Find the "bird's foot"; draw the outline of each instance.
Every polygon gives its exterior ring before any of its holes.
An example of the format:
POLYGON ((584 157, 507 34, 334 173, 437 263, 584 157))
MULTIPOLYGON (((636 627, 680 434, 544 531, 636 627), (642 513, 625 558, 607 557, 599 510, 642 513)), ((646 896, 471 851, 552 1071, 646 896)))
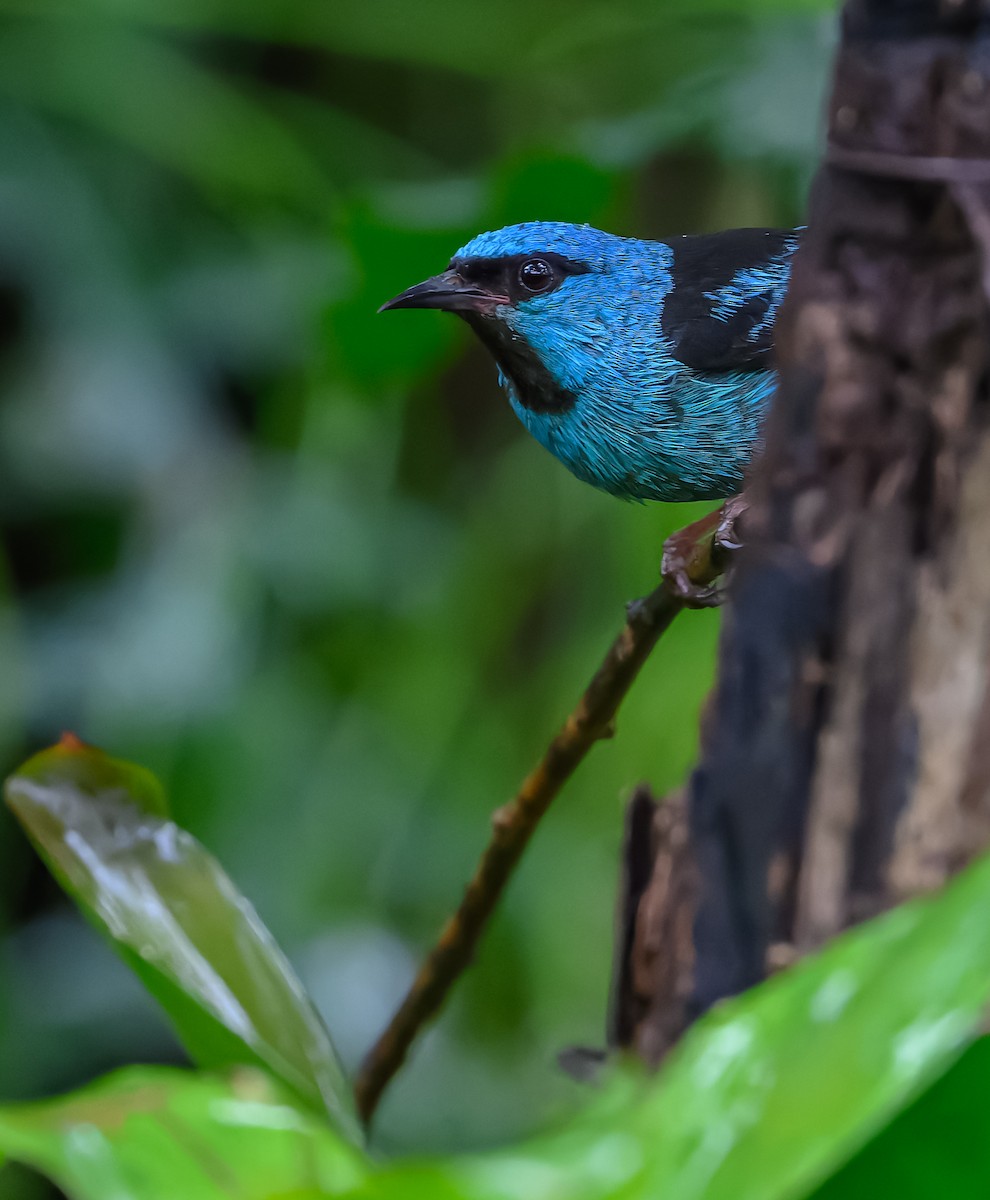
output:
POLYGON ((725 598, 725 588, 717 582, 727 567, 729 554, 741 546, 736 527, 737 522, 748 506, 745 494, 728 499, 720 508, 671 535, 664 544, 661 574, 668 587, 689 608, 705 608, 719 606, 725 598))

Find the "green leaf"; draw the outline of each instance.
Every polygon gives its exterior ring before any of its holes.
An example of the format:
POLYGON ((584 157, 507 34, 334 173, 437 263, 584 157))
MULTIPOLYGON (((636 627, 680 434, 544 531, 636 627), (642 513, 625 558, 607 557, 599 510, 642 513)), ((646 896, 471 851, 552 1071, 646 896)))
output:
POLYGON ((983 1037, 969 1049, 950 1071, 814 1194, 814 1200, 872 1200, 879 1195, 897 1196, 898 1200, 927 1200, 934 1196, 951 1196, 952 1200, 985 1200, 990 1191, 990 1140, 987 1136, 986 1096, 990 1079, 990 1038, 983 1037))
POLYGON ((507 1200, 524 1195, 529 1200, 658 1200, 781 1200, 804 1196, 857 1150, 955 1059, 978 1031, 990 993, 990 859, 975 864, 938 896, 902 907, 837 940, 823 952, 698 1021, 655 1081, 619 1076, 591 1109, 564 1131, 493 1155, 400 1167, 367 1180, 353 1195, 388 1200, 507 1200))
POLYGON ((365 1167, 355 1151, 336 1137, 323 1121, 279 1099, 269 1079, 254 1071, 240 1071, 227 1081, 168 1068, 138 1068, 119 1072, 81 1091, 55 1101, 0 1109, 0 1151, 48 1176, 75 1200, 253 1200, 337 1194, 361 1180, 365 1167))
POLYGON ((209 1068, 259 1062, 310 1105, 328 1113, 338 1131, 357 1143, 361 1141, 350 1089, 326 1029, 296 975, 261 920, 219 865, 192 836, 167 819, 162 791, 147 771, 115 760, 69 735, 57 746, 32 758, 5 783, 7 802, 66 890, 112 939, 168 1013, 194 1060, 209 1068))
MULTIPOLYGON (((789 1200, 806 1195, 845 1162, 956 1059, 978 1030, 990 992, 989 858, 974 865, 937 896, 905 906, 839 939, 824 951, 699 1021, 656 1080, 621 1073, 586 1113, 559 1132, 490 1154, 403 1164, 370 1176, 328 1129, 326 1147, 288 1152, 274 1137, 279 1131, 319 1139, 317 1121, 284 1104, 275 1115, 224 1103, 223 1085, 174 1072, 130 1072, 66 1101, 0 1112, 0 1152, 45 1171, 80 1200, 165 1200, 166 1196, 318 1199, 323 1194, 388 1200, 610 1200, 789 1200)), ((31 761, 7 786, 11 803, 76 891, 95 888, 93 907, 112 928, 122 925, 134 945, 133 901, 160 905, 160 882, 199 855, 214 883, 219 872, 194 841, 160 816, 160 795, 134 782, 146 778, 71 739, 31 761), (155 812, 137 809, 129 797, 132 786, 155 812), (157 887, 145 891, 150 865, 157 887)), ((935 1088, 902 1133, 921 1148, 925 1126, 944 1124, 953 1110, 935 1088)), ((897 1132, 896 1122, 857 1161, 879 1175, 875 1157, 897 1132)), ((205 899, 202 891, 182 891, 182 920, 205 899)), ((966 1102, 975 1110, 985 1073, 966 1082, 966 1102)), ((142 932, 155 939, 163 922, 160 911, 142 932)), ((167 938, 165 960, 186 942, 167 938)), ((210 1005, 193 989, 204 1012, 210 1005)))

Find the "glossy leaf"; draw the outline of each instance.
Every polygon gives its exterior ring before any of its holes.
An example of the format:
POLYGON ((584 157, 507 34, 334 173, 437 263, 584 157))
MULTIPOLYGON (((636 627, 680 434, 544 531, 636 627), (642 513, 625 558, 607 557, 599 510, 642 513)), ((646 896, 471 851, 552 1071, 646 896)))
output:
MULTIPOLYGON (((345 1194, 356 1200, 516 1200, 646 1200, 667 1195, 682 1200, 783 1200, 805 1196, 853 1155, 952 1062, 978 1030, 990 992, 989 858, 971 867, 940 895, 901 908, 841 938, 822 953, 699 1021, 656 1080, 621 1074, 583 1115, 560 1132, 491 1154, 404 1164, 367 1176, 328 1131, 334 1163, 348 1168, 331 1178, 300 1152, 307 1174, 271 1183, 267 1157, 252 1168, 252 1152, 214 1129, 225 1113, 242 1133, 244 1110, 199 1102, 188 1089, 143 1090, 148 1073, 118 1077, 71 1100, 0 1113, 0 1152, 39 1167, 81 1200, 94 1196, 144 1200, 179 1194, 190 1197, 295 1195, 298 1200, 345 1194), (167 1161, 167 1194, 156 1171, 167 1161), (182 1154, 173 1159, 172 1141, 182 1144, 182 1154)), ((122 876, 130 885, 113 894, 133 899, 131 872, 119 870, 154 830, 152 862, 164 847, 186 848, 186 836, 160 817, 141 813, 126 799, 129 775, 98 753, 71 742, 32 761, 8 788, 15 807, 46 845, 59 820, 73 819, 54 843, 53 861, 66 874, 88 860, 101 884, 122 876), (104 880, 101 861, 114 864, 104 880)), ((313 1118, 283 1104, 278 1116, 254 1114, 263 1129, 313 1130, 313 1118)), ((868 1162, 890 1130, 859 1158, 868 1162)), ((284 1167, 281 1145, 270 1151, 284 1167)))
POLYGON ((104 928, 168 1013, 195 1061, 210 1068, 246 1062, 262 1064, 310 1105, 328 1113, 337 1128, 356 1142, 359 1134, 349 1087, 326 1029, 291 967, 260 918, 217 863, 192 836, 167 819, 162 791, 145 770, 113 759, 69 735, 59 745, 32 758, 6 784, 7 802, 70 895, 104 928))
POLYGON ((602 1100, 565 1131, 498 1154, 400 1168, 368 1180, 353 1195, 384 1200, 505 1200, 525 1195, 528 1200, 619 1200, 776 1200, 804 1196, 846 1160, 955 1059, 978 1030, 990 993, 990 858, 975 865, 937 897, 907 905, 843 937, 818 956, 728 1004, 697 1024, 655 1081, 615 1080, 602 1100))
POLYGON ((901 1200, 927 1200, 938 1195, 958 1200, 984 1200, 990 1192, 990 1140, 987 1136, 986 1096, 990 1074, 990 1038, 984 1037, 970 1047, 953 1068, 813 1195, 813 1200, 871 1200, 880 1195, 892 1195, 901 1200))
POLYGON ((37 1104, 0 1109, 0 1152, 47 1175, 74 1200, 267 1200, 295 1196, 334 1195, 359 1181, 366 1169, 354 1150, 338 1139, 325 1123, 278 1098, 269 1080, 255 1071, 240 1071, 227 1081, 166 1068, 140 1068, 119 1072, 71 1096, 37 1104))

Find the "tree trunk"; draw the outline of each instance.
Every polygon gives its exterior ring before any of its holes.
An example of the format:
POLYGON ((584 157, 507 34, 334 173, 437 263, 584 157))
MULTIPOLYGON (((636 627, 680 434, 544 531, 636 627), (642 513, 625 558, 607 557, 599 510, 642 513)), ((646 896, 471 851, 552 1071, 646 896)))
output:
POLYGON ((718 676, 699 764, 689 794, 690 844, 683 838, 679 871, 697 863, 692 945, 669 938, 666 957, 646 935, 672 868, 660 860, 638 903, 624 977, 626 1025, 617 1038, 654 1062, 687 1020, 849 925, 941 883, 990 841, 990 396, 988 390, 990 263, 990 3, 925 0, 851 0, 845 11, 829 117, 829 150, 813 188, 809 222, 776 334, 780 387, 768 428, 766 452, 749 489, 752 502, 725 615, 718 676), (690 997, 664 1003, 672 977, 687 970, 690 997), (629 1008, 631 980, 639 979, 638 1007, 629 1008), (657 1003, 642 990, 650 979, 657 1003))

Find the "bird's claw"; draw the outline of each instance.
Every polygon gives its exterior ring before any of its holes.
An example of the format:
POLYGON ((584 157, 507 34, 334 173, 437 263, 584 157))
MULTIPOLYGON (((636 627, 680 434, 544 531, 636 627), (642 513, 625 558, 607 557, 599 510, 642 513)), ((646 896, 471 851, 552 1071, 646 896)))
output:
POLYGON ((745 494, 739 494, 726 501, 718 512, 719 519, 713 537, 714 546, 717 550, 734 551, 742 548, 743 543, 737 532, 736 524, 749 507, 748 501, 745 494))
POLYGON ((739 495, 725 502, 721 508, 670 536, 664 546, 661 569, 662 577, 673 594, 688 607, 695 608, 717 607, 725 600, 726 588, 714 582, 701 584, 692 580, 692 568, 696 569, 706 560, 721 566, 720 560, 741 547, 742 543, 736 532, 736 523, 748 506, 744 495, 739 495))
POLYGON ((698 609, 717 607, 723 603, 725 596, 725 588, 714 584, 704 586, 693 583, 686 571, 682 568, 671 568, 665 551, 661 571, 667 586, 686 607, 698 609))

